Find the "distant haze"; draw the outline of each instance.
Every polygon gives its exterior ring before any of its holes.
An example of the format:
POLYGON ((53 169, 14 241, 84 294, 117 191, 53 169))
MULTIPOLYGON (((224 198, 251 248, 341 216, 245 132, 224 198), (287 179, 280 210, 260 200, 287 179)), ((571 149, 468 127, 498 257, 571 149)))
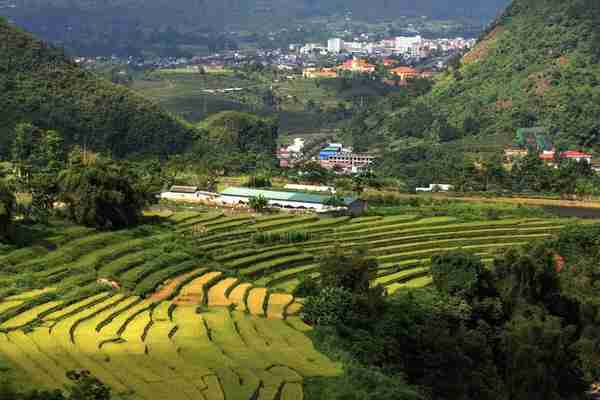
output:
MULTIPOLYGON (((50 41, 62 45, 80 54, 95 54, 116 52, 120 54, 131 54, 150 47, 163 49, 165 53, 172 53, 169 47, 189 44, 210 46, 216 40, 214 36, 233 31, 245 31, 251 34, 286 28, 314 17, 351 14, 354 20, 373 22, 390 21, 402 16, 415 17, 424 16, 436 19, 467 19, 470 23, 481 24, 491 20, 508 4, 509 0, 270 0, 0 0, 0 15, 4 15, 20 26, 50 41), (202 43, 202 34, 205 40, 212 43, 202 43)), ((215 47, 229 47, 218 42, 215 47)))

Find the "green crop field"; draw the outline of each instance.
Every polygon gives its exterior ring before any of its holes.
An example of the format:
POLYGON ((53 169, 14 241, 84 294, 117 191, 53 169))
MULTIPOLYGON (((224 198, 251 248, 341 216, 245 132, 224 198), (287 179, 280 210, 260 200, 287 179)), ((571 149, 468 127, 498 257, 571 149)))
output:
POLYGON ((24 248, 5 249, 0 259, 3 286, 0 290, 0 362, 11 367, 16 377, 30 377, 29 384, 47 388, 63 388, 68 383, 64 374, 70 370, 88 370, 111 387, 115 394, 134 399, 278 400, 302 398, 303 378, 340 375, 341 366, 316 351, 306 333, 309 329, 297 315, 303 304, 291 294, 304 275, 319 278, 318 257, 338 247, 347 252, 364 247, 380 262, 375 283, 385 286, 389 295, 401 289, 430 286, 429 264, 432 256, 451 249, 468 249, 480 255, 488 265, 497 251, 552 236, 570 221, 561 219, 511 219, 469 222, 447 217, 423 218, 414 216, 321 218, 283 214, 263 217, 246 215, 228 216, 217 212, 186 212, 150 213, 154 222, 127 231, 99 232, 72 226, 48 227, 48 238, 24 248), (273 242, 255 240, 255 236, 273 232, 273 242), (306 234, 296 242, 281 240, 300 232, 306 234))

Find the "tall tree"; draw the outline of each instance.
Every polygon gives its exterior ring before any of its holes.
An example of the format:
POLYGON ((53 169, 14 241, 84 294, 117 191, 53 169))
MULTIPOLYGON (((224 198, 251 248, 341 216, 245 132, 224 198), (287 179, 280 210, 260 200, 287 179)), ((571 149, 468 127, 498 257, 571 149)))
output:
POLYGON ((58 196, 58 175, 65 166, 66 153, 62 134, 54 130, 43 130, 30 123, 21 123, 16 126, 12 152, 13 163, 21 186, 20 190, 32 193, 32 218, 40 222, 46 222, 58 196))
POLYGON ((4 182, 0 179, 0 241, 9 239, 11 234, 13 212, 15 204, 15 198, 12 192, 4 182))
POLYGON ((142 210, 146 203, 146 195, 139 190, 126 170, 118 165, 108 162, 99 162, 88 166, 74 166, 61 173, 60 179, 61 199, 67 204, 70 217, 78 223, 103 229, 118 229, 134 225, 139 222, 142 210))

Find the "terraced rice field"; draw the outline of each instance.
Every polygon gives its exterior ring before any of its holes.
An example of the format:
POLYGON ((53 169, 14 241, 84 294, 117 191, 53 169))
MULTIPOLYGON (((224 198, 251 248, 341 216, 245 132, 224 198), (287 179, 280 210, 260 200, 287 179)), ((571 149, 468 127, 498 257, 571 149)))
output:
POLYGON ((448 217, 419 219, 414 216, 318 219, 314 216, 277 215, 268 217, 241 216, 229 217, 216 213, 161 213, 165 220, 158 229, 103 233, 73 228, 53 238, 56 248, 20 249, 0 256, 0 269, 9 272, 0 291, 0 357, 31 377, 31 382, 41 387, 60 388, 67 384, 65 371, 87 369, 112 388, 115 393, 135 399, 155 400, 169 398, 217 400, 294 400, 303 398, 302 383, 305 377, 338 375, 341 367, 317 352, 305 334, 310 328, 300 320, 301 302, 290 294, 305 274, 318 278, 318 258, 338 246, 347 252, 363 246, 379 261, 377 281, 391 293, 406 287, 420 287, 430 285, 429 264, 431 256, 448 250, 464 248, 474 251, 490 263, 496 251, 547 237, 557 232, 567 221, 534 219, 483 221, 479 223, 463 223, 448 217), (290 232, 310 233, 310 240, 297 243, 257 244, 253 237, 257 232, 284 235, 290 232), (175 249, 165 252, 169 244, 182 240, 189 241, 194 251, 175 249), (25 276, 40 288, 21 293, 17 290, 25 276), (104 279, 107 285, 98 286, 97 279, 104 279))
POLYGON ((313 239, 301 243, 266 245, 255 245, 251 239, 251 225, 246 225, 241 229, 228 232, 208 233, 198 240, 201 247, 226 269, 259 286, 264 286, 272 290, 290 292, 298 285, 302 276, 309 275, 318 279, 318 257, 338 246, 349 252, 360 247, 368 248, 370 255, 379 260, 378 283, 384 285, 390 294, 403 287, 421 287, 431 283, 428 272, 428 263, 433 255, 452 250, 460 249, 471 250, 490 262, 495 253, 512 246, 520 246, 532 241, 550 237, 566 224, 567 220, 551 219, 515 219, 462 223, 450 217, 419 218, 409 216, 355 218, 350 220, 346 217, 325 219, 317 221, 309 217, 288 217, 290 221, 279 219, 270 224, 258 222, 259 231, 283 234, 290 232, 307 232, 313 234, 313 239))

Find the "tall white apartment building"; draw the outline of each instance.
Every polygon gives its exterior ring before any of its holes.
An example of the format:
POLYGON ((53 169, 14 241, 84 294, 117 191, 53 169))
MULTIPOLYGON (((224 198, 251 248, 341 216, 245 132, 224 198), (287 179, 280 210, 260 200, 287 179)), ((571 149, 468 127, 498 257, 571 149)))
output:
POLYGON ((395 51, 403 55, 416 56, 418 55, 419 50, 422 40, 422 36, 416 36, 412 37, 395 37, 395 51))
POLYGON ((338 38, 333 38, 328 40, 328 52, 331 53, 339 53, 342 51, 344 43, 343 43, 342 39, 338 38))

